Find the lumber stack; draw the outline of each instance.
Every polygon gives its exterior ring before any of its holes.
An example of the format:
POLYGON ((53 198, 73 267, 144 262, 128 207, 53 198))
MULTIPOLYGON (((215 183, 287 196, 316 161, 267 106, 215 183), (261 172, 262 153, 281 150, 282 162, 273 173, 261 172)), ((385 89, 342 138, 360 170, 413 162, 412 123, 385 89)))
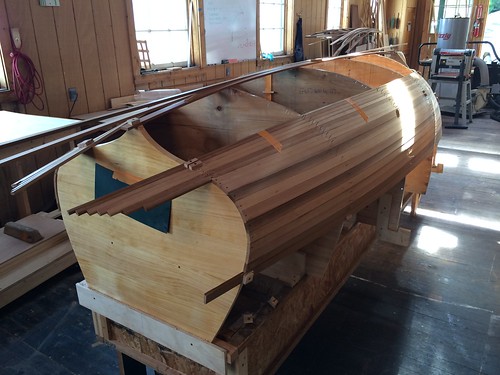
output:
POLYGON ((251 282, 254 275, 318 239, 329 235, 348 215, 357 213, 398 184, 420 164, 428 163, 441 132, 441 123, 436 99, 426 82, 416 73, 379 55, 367 59, 355 58, 336 65, 326 62, 314 73, 315 66, 298 68, 296 73, 259 77, 263 90, 257 95, 258 81, 225 88, 132 129, 116 140, 96 147, 91 154, 80 155, 58 170, 57 190, 67 230, 89 287, 197 337, 212 341, 229 313, 242 285, 251 282), (105 185, 121 181, 123 188, 100 194, 103 169, 109 177, 105 185), (335 90, 335 78, 339 74, 344 82, 351 80, 353 90, 343 83, 343 90, 335 90), (158 209, 163 211, 145 221, 133 215, 150 215, 158 209), (313 88, 308 78, 314 74, 320 74, 313 88), (370 74, 354 71, 369 67, 370 74), (309 101, 307 106, 301 105, 299 98, 309 101), (294 79, 294 85, 280 81, 294 79))
POLYGON ((5 235, 3 227, 0 233, 0 307, 4 306, 76 262, 75 256, 72 249, 62 220, 52 218, 43 212, 25 217, 15 223, 37 230, 43 238, 36 242, 30 243, 6 234, 5 235))

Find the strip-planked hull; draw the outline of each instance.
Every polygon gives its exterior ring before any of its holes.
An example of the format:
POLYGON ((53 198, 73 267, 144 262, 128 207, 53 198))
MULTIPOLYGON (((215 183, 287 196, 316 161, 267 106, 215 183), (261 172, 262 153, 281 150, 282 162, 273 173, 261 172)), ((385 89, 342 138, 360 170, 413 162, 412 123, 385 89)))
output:
POLYGON ((79 156, 58 169, 57 189, 67 231, 89 287, 204 340, 212 341, 224 322, 244 282, 254 273, 261 271, 293 252, 326 235, 348 215, 357 213, 403 180, 418 166, 430 171, 433 152, 441 131, 441 121, 436 100, 429 86, 418 74, 385 57, 374 55, 310 65, 230 87, 167 113, 127 132, 116 140, 95 147, 92 153, 79 156), (129 187, 113 192, 115 182, 129 187))

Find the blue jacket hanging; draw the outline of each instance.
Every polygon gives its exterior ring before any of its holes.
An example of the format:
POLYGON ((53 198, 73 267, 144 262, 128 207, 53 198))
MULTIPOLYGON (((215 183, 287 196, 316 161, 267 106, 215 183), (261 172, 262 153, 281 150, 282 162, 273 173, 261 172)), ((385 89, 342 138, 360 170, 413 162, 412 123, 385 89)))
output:
POLYGON ((294 48, 294 61, 296 62, 305 60, 304 59, 303 43, 302 32, 302 19, 300 16, 299 18, 296 25, 296 32, 294 48))

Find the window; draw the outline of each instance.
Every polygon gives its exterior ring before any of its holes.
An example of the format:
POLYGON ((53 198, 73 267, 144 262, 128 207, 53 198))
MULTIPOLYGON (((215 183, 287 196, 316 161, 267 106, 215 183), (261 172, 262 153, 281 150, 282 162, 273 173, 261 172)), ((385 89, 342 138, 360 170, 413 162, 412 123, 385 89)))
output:
POLYGON ((262 53, 270 53, 274 55, 280 55, 284 54, 285 20, 285 0, 260 0, 260 47, 262 53))
POLYGON ((343 0, 329 0, 328 2, 327 21, 327 28, 328 30, 335 29, 340 29, 341 27, 343 0))
POLYGON ((151 69, 159 69, 176 66, 187 66, 190 54, 190 36, 188 30, 188 6, 186 0, 132 0, 136 37, 137 41, 141 43, 142 46, 147 47, 149 54, 151 69))
POLYGON ((437 32, 438 20, 445 18, 450 18, 459 17, 464 18, 470 16, 472 5, 472 0, 442 0, 438 1, 436 0, 434 4, 434 15, 438 17, 431 23, 431 32, 437 32))

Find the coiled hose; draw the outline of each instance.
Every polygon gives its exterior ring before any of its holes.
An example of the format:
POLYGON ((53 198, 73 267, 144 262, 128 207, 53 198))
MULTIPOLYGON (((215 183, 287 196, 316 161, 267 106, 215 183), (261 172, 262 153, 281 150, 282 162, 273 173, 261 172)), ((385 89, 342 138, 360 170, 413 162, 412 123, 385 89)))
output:
POLYGON ((10 54, 12 62, 13 88, 19 102, 25 106, 30 103, 32 103, 34 107, 40 111, 44 109, 44 103, 41 97, 44 91, 42 78, 36 69, 31 59, 17 48, 15 48, 10 54), (35 103, 35 97, 37 100, 35 103))

